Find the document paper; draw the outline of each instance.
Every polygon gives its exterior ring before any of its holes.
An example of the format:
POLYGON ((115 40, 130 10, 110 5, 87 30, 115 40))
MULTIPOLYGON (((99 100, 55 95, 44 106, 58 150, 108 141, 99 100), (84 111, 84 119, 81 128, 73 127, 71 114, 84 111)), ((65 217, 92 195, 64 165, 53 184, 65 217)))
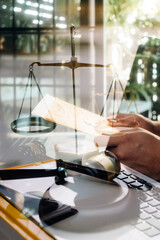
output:
POLYGON ((51 121, 64 126, 77 130, 81 132, 86 133, 94 137, 101 134, 111 135, 112 134, 118 133, 120 131, 117 129, 113 128, 107 124, 107 119, 99 115, 69 103, 58 98, 53 97, 49 95, 46 95, 38 104, 32 111, 32 115, 38 116, 43 118, 46 120, 51 121))

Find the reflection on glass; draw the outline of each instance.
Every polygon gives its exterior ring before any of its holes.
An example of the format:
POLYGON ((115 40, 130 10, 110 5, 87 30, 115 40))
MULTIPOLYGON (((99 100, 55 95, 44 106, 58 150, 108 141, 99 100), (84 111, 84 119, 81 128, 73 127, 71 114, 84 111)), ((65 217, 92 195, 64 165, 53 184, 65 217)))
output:
POLYGON ((131 89, 135 92, 135 96, 136 100, 137 100, 148 103, 148 105, 144 112, 144 114, 148 115, 148 111, 152 111, 152 113, 150 112, 150 116, 153 120, 157 120, 160 107, 160 100, 159 98, 160 92, 158 87, 160 82, 159 79, 160 72, 158 67, 160 63, 160 39, 156 38, 149 37, 145 37, 141 39, 136 55, 132 68, 131 74, 130 75, 130 79, 127 86, 127 89, 131 89))
POLYGON ((2 17, 0 17, 1 18, 0 21, 0 27, 2 28, 11 27, 12 25, 12 19, 13 21, 12 14, 12 0, 1 0, 0 3, 0 16, 4 16, 2 17))
POLYGON ((43 33, 42 35, 41 33, 40 40, 40 53, 43 54, 48 54, 52 52, 53 52, 53 34, 43 33))
POLYGON ((53 1, 51 2, 50 0, 49 2, 39 1, 37 3, 37 0, 27 1, 17 0, 15 5, 14 9, 16 20, 16 26, 19 27, 38 27, 36 26, 42 27, 46 26, 48 27, 52 27, 53 21, 52 22, 53 15, 53 11, 54 7, 53 6, 53 1))
POLYGON ((17 53, 24 54, 36 54, 38 50, 37 47, 37 35, 32 34, 28 34, 22 35, 18 34, 20 35, 17 35, 16 40, 16 49, 17 53))
POLYGON ((39 3, 39 15, 38 19, 36 19, 32 22, 35 24, 39 24, 39 27, 53 27, 53 20, 55 9, 54 5, 54 1, 53 0, 47 1, 40 0, 39 3))
POLYGON ((1 34, 0 37, 0 53, 7 54, 12 54, 13 52, 13 36, 10 34, 1 34))

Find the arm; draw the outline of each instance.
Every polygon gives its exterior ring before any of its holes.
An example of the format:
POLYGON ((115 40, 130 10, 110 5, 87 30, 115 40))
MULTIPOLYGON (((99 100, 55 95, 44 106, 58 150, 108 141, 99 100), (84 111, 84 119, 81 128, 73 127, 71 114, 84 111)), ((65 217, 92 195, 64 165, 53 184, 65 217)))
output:
POLYGON ((115 154, 121 162, 130 167, 156 180, 160 179, 160 137, 144 129, 135 127, 131 131, 122 133, 121 135, 113 135, 109 138, 108 136, 102 135, 95 138, 95 141, 96 145, 101 146, 107 146, 107 148, 115 154))
POLYGON ((117 127, 140 127, 145 129, 159 136, 160 136, 160 122, 156 121, 153 121, 139 114, 130 113, 132 114, 118 113, 116 119, 112 120, 113 119, 107 119, 110 126, 117 127))

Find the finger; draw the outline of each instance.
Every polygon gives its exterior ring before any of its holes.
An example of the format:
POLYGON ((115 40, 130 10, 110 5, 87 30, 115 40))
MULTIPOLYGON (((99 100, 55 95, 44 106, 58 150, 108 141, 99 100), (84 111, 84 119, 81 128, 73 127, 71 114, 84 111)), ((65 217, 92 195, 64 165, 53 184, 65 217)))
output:
POLYGON ((110 119, 115 119, 116 121, 116 119, 129 117, 131 114, 129 113, 117 113, 117 115, 113 117, 113 114, 112 116, 108 116, 107 119, 107 120, 110 119))
POLYGON ((125 130, 118 132, 120 133, 117 133, 110 135, 105 134, 97 136, 94 138, 94 142, 97 147, 101 147, 105 146, 114 147, 122 143, 123 143, 124 139, 126 135, 127 134, 128 134, 141 131, 141 128, 133 128, 125 130))
POLYGON ((119 129, 119 132, 115 133, 114 133, 111 135, 109 135, 115 137, 113 136, 118 136, 122 135, 120 136, 127 134, 128 133, 139 132, 143 130, 142 128, 138 127, 130 127, 123 129, 119 129))
POLYGON ((128 128, 123 130, 119 130, 119 132, 114 133, 110 134, 102 133, 102 135, 106 135, 111 137, 114 138, 120 136, 118 137, 122 137, 123 135, 123 137, 128 134, 136 133, 141 132, 143 131, 144 133, 144 129, 143 129, 139 127, 134 127, 136 128, 128 128))
POLYGON ((127 113, 118 113, 116 117, 116 119, 129 117, 131 114, 127 113))
POLYGON ((126 127, 135 127, 139 125, 135 118, 134 118, 130 116, 125 118, 112 119, 114 120, 110 119, 107 120, 109 125, 115 127, 121 127, 119 126, 126 127))

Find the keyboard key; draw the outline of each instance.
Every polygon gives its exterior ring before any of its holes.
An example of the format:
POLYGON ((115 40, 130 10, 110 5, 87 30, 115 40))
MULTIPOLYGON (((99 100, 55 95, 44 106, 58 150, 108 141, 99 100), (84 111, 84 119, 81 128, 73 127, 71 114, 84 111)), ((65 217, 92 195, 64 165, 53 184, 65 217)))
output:
POLYGON ((122 180, 127 178, 127 176, 121 173, 122 174, 120 174, 116 177, 121 180, 122 180))
POLYGON ((139 216, 141 218, 139 219, 145 220, 151 218, 151 215, 145 212, 141 212, 139 216))
POLYGON ((156 208, 149 206, 148 207, 144 209, 144 211, 150 214, 157 212, 156 208))
POLYGON ((156 206, 156 209, 159 210, 160 210, 160 206, 156 206))
POLYGON ((144 231, 151 228, 151 225, 145 222, 141 222, 143 223, 138 224, 135 226, 138 230, 143 231, 144 231))
POLYGON ((142 202, 144 201, 140 202, 140 208, 142 209, 148 207, 148 203, 146 202, 142 202))
POLYGON ((127 176, 131 176, 132 175, 128 170, 127 172, 126 170, 122 173, 127 176))
POLYGON ((154 189, 155 191, 160 193, 160 188, 156 187, 154 187, 154 189))
POLYGON ((123 180, 123 181, 128 184, 135 182, 135 180, 134 180, 129 177, 123 180))
POLYGON ((158 229, 154 228, 151 228, 147 230, 146 229, 145 234, 149 236, 149 237, 153 237, 159 234, 160 234, 160 231, 158 229))
POLYGON ((153 214, 154 217, 158 219, 160 219, 160 212, 157 212, 153 214))
POLYGON ((135 188, 139 188, 143 186, 144 185, 138 182, 133 182, 135 183, 131 183, 130 186, 135 188))
POLYGON ((137 180, 137 177, 133 175, 130 176, 130 177, 135 180, 137 180))
POLYGON ((138 179, 137 180, 137 181, 143 184, 146 184, 148 182, 140 178, 138 179))
POLYGON ((151 191, 147 191, 146 194, 152 197, 156 195, 158 193, 154 190, 149 190, 151 191))
POLYGON ((153 200, 153 198, 147 195, 142 192, 143 193, 139 193, 138 195, 139 199, 145 202, 148 202, 153 200))
POLYGON ((154 198, 159 201, 160 201, 160 194, 159 193, 155 195, 154 198))
POLYGON ((160 205, 160 202, 158 200, 154 199, 150 201, 149 202, 148 204, 154 207, 160 205))
POLYGON ((152 217, 152 218, 146 220, 147 223, 153 226, 159 230, 160 230, 160 221, 157 219, 152 217))

